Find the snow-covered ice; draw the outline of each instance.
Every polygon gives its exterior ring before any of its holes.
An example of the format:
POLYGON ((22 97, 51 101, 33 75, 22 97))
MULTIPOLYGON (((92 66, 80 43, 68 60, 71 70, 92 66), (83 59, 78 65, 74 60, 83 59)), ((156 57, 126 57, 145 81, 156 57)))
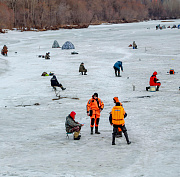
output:
POLYGON ((169 26, 180 24, 180 19, 172 22, 153 21, 136 23, 92 26, 86 29, 79 29, 38 32, 25 32, 9 31, 5 34, 0 34, 0 46, 7 45, 9 51, 7 57, 0 55, 0 110, 0 176, 39 177, 89 177, 93 176, 102 177, 110 177, 114 176, 125 177, 180 177, 180 138, 179 134, 180 126, 180 53, 180 29, 170 29, 156 30, 155 26, 159 24, 169 26), (127 145, 124 137, 116 139, 116 146, 111 146, 112 127, 109 123, 109 113, 114 105, 113 96, 118 96, 124 108, 128 115, 125 119, 129 137, 132 143, 127 145), (90 135, 90 119, 86 113, 86 104, 94 92, 98 93, 105 105, 99 124, 100 135, 90 135), (72 111, 76 112, 76 120, 86 124, 82 128, 80 141, 74 141, 72 135, 67 140, 64 125, 66 116, 72 111), (44 77, 40 76, 44 72, 55 72, 58 79, 67 90, 59 92, 63 98, 58 100, 53 100, 56 96, 50 85, 50 76, 44 77), (149 82, 150 75, 157 70, 157 76, 162 84, 159 92, 148 92, 144 90, 149 82), (61 47, 66 41, 71 41, 75 46, 75 50, 64 50, 51 48, 55 39, 61 47), (121 78, 114 76, 113 64, 119 60, 123 62, 124 71, 121 78), (81 61, 88 70, 87 76, 80 75, 78 71, 81 61), (51 60, 37 57, 44 54, 50 52, 51 60), (137 50, 128 47, 134 40, 138 46, 137 50), (170 68, 175 69, 175 75, 168 75, 170 68), (77 51, 79 55, 71 55, 71 51, 77 51), (135 85, 135 91, 132 90, 135 85))

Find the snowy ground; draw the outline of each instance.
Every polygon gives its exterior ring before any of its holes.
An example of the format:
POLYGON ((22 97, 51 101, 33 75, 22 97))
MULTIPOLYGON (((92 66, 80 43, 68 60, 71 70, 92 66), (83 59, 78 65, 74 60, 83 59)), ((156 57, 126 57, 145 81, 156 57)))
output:
POLYGON ((180 19, 172 22, 153 21, 140 23, 107 25, 91 26, 87 29, 64 30, 41 32, 22 32, 10 31, 5 34, 0 34, 0 46, 7 45, 9 50, 8 57, 0 56, 0 107, 1 111, 0 118, 0 176, 39 177, 110 177, 114 176, 123 177, 180 177, 180 138, 179 134, 180 124, 180 93, 179 89, 180 83, 180 29, 172 29, 156 30, 155 26, 159 24, 169 26, 180 24, 180 19), (116 146, 111 145, 112 126, 108 122, 109 113, 114 105, 112 98, 118 96, 128 115, 125 121, 132 144, 127 146, 124 136, 116 140, 116 146), (99 128, 101 135, 90 135, 90 119, 86 114, 86 103, 96 91, 106 106, 102 112, 99 128), (80 141, 74 141, 72 135, 67 140, 64 125, 66 116, 72 111, 77 112, 76 120, 85 124, 81 132, 82 137, 80 141), (57 98, 50 85, 50 77, 41 77, 43 71, 55 73, 58 79, 67 90, 61 92, 62 100, 51 100, 57 98), (148 86, 149 78, 155 70, 162 84, 159 92, 146 92, 144 87, 148 86), (75 46, 76 50, 64 50, 51 48, 55 39, 61 46, 67 41, 71 41, 75 46), (124 72, 120 78, 114 76, 113 64, 118 60, 123 61, 124 72), (80 75, 78 71, 81 61, 89 71, 87 76, 80 75), (37 56, 44 54, 50 52, 51 60, 46 60, 37 56), (128 47, 135 40, 139 49, 135 50, 128 47), (171 76, 167 73, 172 67, 177 73, 171 76), (79 55, 71 55, 71 51, 78 51, 79 55), (135 85, 135 91, 132 90, 135 85))

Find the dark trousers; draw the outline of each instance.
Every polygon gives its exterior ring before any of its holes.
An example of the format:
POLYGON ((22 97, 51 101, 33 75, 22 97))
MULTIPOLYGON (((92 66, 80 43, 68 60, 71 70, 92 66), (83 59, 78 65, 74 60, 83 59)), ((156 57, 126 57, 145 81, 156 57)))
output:
POLYGON ((115 76, 120 76, 120 69, 119 69, 115 67, 114 68, 115 72, 115 76))
POLYGON ((94 123, 95 123, 95 127, 98 127, 100 118, 91 118, 91 127, 94 127, 94 123))
POLYGON ((127 142, 129 145, 131 142, 129 140, 126 127, 124 126, 126 125, 113 125, 113 129, 112 138, 112 144, 115 144, 115 138, 118 132, 118 127, 121 128, 122 132, 123 132, 127 142))

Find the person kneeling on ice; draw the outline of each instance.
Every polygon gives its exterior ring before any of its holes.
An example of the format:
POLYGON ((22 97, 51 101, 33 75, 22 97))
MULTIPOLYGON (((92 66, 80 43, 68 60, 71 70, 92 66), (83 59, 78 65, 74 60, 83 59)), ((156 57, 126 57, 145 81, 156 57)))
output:
POLYGON ((159 78, 158 80, 156 76, 157 74, 156 70, 150 78, 149 84, 150 86, 148 87, 146 87, 146 91, 149 91, 147 90, 151 88, 149 87, 152 86, 157 86, 156 91, 159 91, 159 88, 161 85, 161 83, 156 81, 159 81, 159 78))
POLYGON ((73 110, 66 118, 65 126, 66 128, 66 132, 69 133, 73 133, 74 131, 74 140, 79 140, 81 136, 82 135, 78 135, 80 134, 81 127, 85 125, 83 124, 81 124, 75 121, 75 116, 76 114, 73 110))
POLYGON ((113 125, 112 141, 112 145, 115 145, 115 140, 118 130, 118 128, 121 128, 122 132, 123 132, 127 142, 127 144, 131 144, 131 142, 129 140, 126 127, 125 126, 125 122, 124 118, 128 115, 127 114, 124 109, 120 104, 120 102, 117 102, 115 106, 112 109, 111 113, 109 117, 109 121, 111 125, 113 125))
POLYGON ((63 90, 67 89, 63 87, 62 84, 59 83, 55 75, 53 75, 53 77, 51 79, 51 85, 53 88, 58 87, 59 87, 63 90))

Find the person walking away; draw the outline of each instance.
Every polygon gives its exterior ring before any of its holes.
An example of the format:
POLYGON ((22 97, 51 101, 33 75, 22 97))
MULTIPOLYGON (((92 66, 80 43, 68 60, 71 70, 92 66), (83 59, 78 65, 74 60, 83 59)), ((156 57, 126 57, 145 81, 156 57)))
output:
POLYGON ((91 120, 91 125, 90 123, 91 130, 91 134, 93 134, 93 133, 94 123, 95 125, 95 134, 100 134, 100 132, 98 130, 100 118, 100 113, 103 109, 104 108, 104 104, 100 98, 98 98, 98 93, 94 93, 92 96, 92 98, 88 100, 87 105, 87 115, 90 116, 91 120))
POLYGON ((117 102, 115 106, 112 109, 111 113, 109 117, 109 121, 111 125, 113 125, 112 141, 112 145, 115 145, 115 138, 117 134, 118 130, 118 127, 120 127, 122 131, 123 132, 127 142, 127 144, 131 144, 131 142, 129 140, 126 127, 125 126, 125 122, 124 118, 128 115, 127 114, 122 106, 120 106, 120 102, 117 102))
MULTIPOLYGON (((120 127, 118 127, 118 131, 116 137, 117 138, 122 137, 122 131, 120 127)), ((118 97, 114 97, 113 100, 116 106, 117 101, 118 102, 119 102, 121 107, 122 105, 122 104, 119 100, 118 97)), ((110 112, 110 114, 111 114, 111 113, 110 112)))
POLYGON ((86 74, 87 70, 85 67, 83 62, 82 62, 79 67, 79 72, 81 72, 82 76, 84 72, 84 75, 88 75, 86 74))
POLYGON ((157 80, 156 74, 157 76, 157 72, 155 70, 153 74, 150 78, 149 84, 151 86, 148 87, 146 87, 146 91, 147 91, 151 88, 149 87, 152 86, 157 86, 156 91, 159 91, 159 86, 160 88, 161 84, 160 82, 156 82, 160 80, 158 78, 157 80))
POLYGON ((81 127, 85 125, 84 124, 80 124, 80 123, 75 121, 75 116, 76 114, 73 110, 66 118, 65 125, 67 134, 68 133, 73 133, 74 131, 74 140, 80 140, 81 135, 79 135, 80 133, 81 127))
POLYGON ((117 61, 114 65, 113 67, 115 72, 115 76, 117 77, 121 77, 120 74, 120 68, 123 73, 123 70, 122 61, 117 61))
POLYGON ((61 83, 59 83, 55 75, 53 75, 53 77, 51 79, 51 86, 54 87, 59 87, 63 90, 67 89, 63 87, 61 83))

